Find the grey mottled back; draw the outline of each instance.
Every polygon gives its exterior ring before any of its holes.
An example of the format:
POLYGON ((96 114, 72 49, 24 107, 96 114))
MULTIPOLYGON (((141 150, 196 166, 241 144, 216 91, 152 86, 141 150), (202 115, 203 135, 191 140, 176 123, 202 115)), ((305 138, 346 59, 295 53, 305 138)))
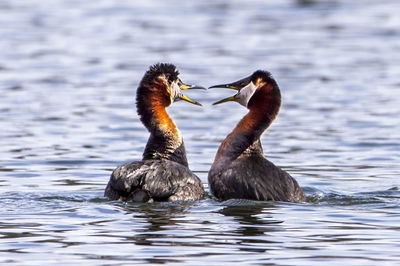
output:
POLYGON ((204 191, 203 186, 199 178, 195 175, 186 167, 178 163, 168 160, 143 160, 145 161, 127 163, 117 167, 113 172, 105 191, 105 196, 113 200, 124 200, 147 201, 151 199, 158 201, 198 200, 202 198, 204 191))

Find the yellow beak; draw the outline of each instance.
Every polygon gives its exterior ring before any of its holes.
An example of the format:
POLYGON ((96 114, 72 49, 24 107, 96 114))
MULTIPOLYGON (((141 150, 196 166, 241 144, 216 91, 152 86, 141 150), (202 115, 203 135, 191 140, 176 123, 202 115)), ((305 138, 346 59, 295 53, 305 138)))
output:
MULTIPOLYGON (((251 80, 251 76, 244 78, 235 82, 224 84, 216 85, 209 87, 210 89, 213 88, 226 88, 235 90, 239 91, 248 84, 251 80)), ((212 104, 213 105, 221 104, 222 103, 231 101, 235 101, 237 102, 238 100, 236 96, 237 94, 236 95, 223 99, 212 104)))
POLYGON ((212 104, 213 105, 215 105, 230 101, 236 101, 236 100, 235 96, 231 96, 231 97, 226 98, 218 101, 212 104))
MULTIPOLYGON (((206 89, 206 88, 199 86, 183 84, 179 87, 180 89, 180 90, 197 89, 206 89)), ((196 105, 202 106, 199 102, 189 99, 188 97, 182 94, 179 97, 179 99, 183 100, 196 105)))
POLYGON ((182 94, 180 97, 180 99, 196 105, 203 106, 198 102, 194 101, 190 99, 184 95, 182 94))

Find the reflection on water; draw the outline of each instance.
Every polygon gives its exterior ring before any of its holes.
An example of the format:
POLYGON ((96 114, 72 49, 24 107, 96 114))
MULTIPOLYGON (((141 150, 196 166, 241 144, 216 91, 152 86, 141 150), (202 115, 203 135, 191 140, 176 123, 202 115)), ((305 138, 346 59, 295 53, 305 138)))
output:
POLYGON ((248 252, 263 253, 268 252, 271 248, 272 245, 282 243, 277 239, 270 239, 268 236, 275 232, 283 230, 279 225, 284 222, 282 221, 275 220, 272 215, 266 215, 269 211, 269 209, 277 209, 271 203, 271 207, 265 206, 265 204, 252 204, 250 202, 245 205, 237 204, 239 205, 229 205, 220 210, 219 212, 228 217, 232 217, 235 223, 239 225, 236 229, 231 231, 231 232, 236 240, 235 243, 240 251, 248 252))
MULTIPOLYGON (((0 4, 0 94, 0 263, 21 265, 86 264, 108 264, 179 263, 200 265, 205 263, 301 265, 322 264, 360 265, 395 264, 399 262, 400 197, 398 177, 400 173, 399 66, 399 3, 393 0, 365 2, 361 1, 223 1, 134 1, 123 3, 108 0, 96 1, 40 1, 4 0, 0 4), (279 116, 262 139, 265 155, 272 161, 293 175, 305 191, 307 202, 301 204, 234 200, 220 202, 209 196, 200 202, 139 204, 108 201, 103 198, 103 190, 114 167, 125 162, 141 158, 148 134, 136 115, 134 100, 137 85, 148 66, 157 62, 170 62, 176 64, 184 81, 205 86, 238 79, 260 68, 271 71, 281 87, 283 103, 279 116)), ((220 143, 247 110, 234 103, 210 107, 212 102, 232 94, 227 90, 189 91, 189 97, 204 103, 203 109, 179 102, 168 109, 181 131, 185 141, 190 166, 207 187, 207 173, 220 143)))

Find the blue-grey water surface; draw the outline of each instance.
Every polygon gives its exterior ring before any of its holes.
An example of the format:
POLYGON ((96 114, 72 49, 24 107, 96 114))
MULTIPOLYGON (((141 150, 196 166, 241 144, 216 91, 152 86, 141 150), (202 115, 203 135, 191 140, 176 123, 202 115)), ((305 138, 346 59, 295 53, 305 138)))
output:
POLYGON ((19 265, 117 265, 155 263, 197 265, 236 264, 303 265, 394 265, 400 263, 400 3, 396 0, 342 0, 232 1, 224 0, 190 1, 164 0, 140 1, 84 0, 1 0, 0 8, 0 264, 19 265), (245 77, 257 69, 270 70, 281 87, 283 104, 278 118, 262 137, 265 156, 297 178, 307 197, 307 203, 258 202, 243 200, 218 201, 209 194, 207 174, 219 144, 247 111, 236 102, 211 107, 212 102, 234 94, 231 90, 185 91, 186 95, 203 103, 203 108, 180 101, 167 109, 184 136, 190 167, 206 185, 207 197, 199 202, 128 204, 103 199, 103 191, 112 170, 121 163, 140 159, 148 134, 136 115, 135 100, 136 87, 147 68, 157 62, 172 62, 179 68, 182 81, 206 86, 233 81, 245 77))

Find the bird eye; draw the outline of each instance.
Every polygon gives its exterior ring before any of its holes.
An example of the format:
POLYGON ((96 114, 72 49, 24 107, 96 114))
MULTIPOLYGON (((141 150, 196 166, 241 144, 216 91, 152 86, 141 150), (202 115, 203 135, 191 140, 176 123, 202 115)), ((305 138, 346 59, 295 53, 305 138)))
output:
POLYGON ((170 85, 171 83, 172 85, 173 80, 171 75, 167 73, 166 75, 165 73, 165 77, 170 85))

